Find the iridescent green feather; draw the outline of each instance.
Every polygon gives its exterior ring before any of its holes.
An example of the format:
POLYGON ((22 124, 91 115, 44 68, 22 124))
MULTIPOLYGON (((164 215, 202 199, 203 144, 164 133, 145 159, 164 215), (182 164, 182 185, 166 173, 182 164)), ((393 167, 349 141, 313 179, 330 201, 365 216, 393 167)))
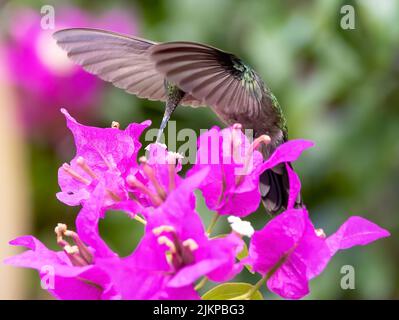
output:
POLYGON ((239 60, 233 60, 233 68, 240 74, 241 84, 255 96, 260 100, 262 96, 262 92, 264 92, 269 96, 272 103, 272 106, 276 112, 280 120, 279 125, 283 132, 286 138, 288 132, 286 120, 283 114, 283 111, 276 97, 269 88, 265 87, 262 81, 253 69, 239 60))

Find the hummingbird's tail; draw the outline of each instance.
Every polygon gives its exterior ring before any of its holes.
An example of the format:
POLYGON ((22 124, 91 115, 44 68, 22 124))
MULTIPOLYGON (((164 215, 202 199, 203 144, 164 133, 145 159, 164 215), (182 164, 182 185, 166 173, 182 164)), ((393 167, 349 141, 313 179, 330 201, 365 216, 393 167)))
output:
MULTIPOLYGON (((285 164, 283 163, 271 169, 266 170, 260 177, 260 190, 263 204, 270 215, 274 215, 286 209, 288 204, 289 188, 288 173, 285 164)), ((296 200, 295 207, 302 207, 302 199, 300 194, 296 200)))

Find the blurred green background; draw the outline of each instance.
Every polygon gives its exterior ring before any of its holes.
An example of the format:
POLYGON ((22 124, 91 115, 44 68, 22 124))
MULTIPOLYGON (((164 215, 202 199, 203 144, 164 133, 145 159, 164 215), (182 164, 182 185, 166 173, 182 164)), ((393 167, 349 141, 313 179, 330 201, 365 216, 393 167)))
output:
MULTIPOLYGON (((12 0, 2 5, 0 17, 0 35, 3 39, 3 47, 8 47, 10 14, 21 8, 31 8, 39 12, 42 5, 52 4, 57 12, 59 6, 67 4, 94 15, 116 8, 122 9, 134 17, 136 35, 157 41, 188 40, 203 42, 237 54, 256 69, 278 98, 287 117, 290 138, 304 138, 316 141, 316 147, 306 152, 296 164, 296 168, 302 179, 303 196, 315 225, 324 229, 327 234, 333 233, 350 215, 361 215, 389 230, 392 235, 367 247, 359 247, 337 254, 323 274, 311 282, 311 293, 307 298, 330 299, 386 299, 399 298, 399 142, 399 2, 395 0, 319 1, 277 0, 273 1, 183 0, 153 1, 67 1, 12 0), (340 286, 342 265, 353 265, 356 273, 356 290, 343 290, 340 286), (343 30, 340 26, 342 15, 339 9, 347 3, 355 8, 355 30, 343 30)), ((61 125, 57 134, 50 134, 43 124, 23 134, 24 149, 26 147, 31 223, 30 232, 54 249, 56 244, 53 229, 57 222, 65 222, 73 227, 73 220, 79 208, 64 206, 56 200, 58 167, 71 159, 74 153, 73 143, 69 131, 61 125)), ((163 103, 140 100, 106 83, 98 93, 101 97, 89 112, 74 110, 72 115, 90 125, 109 126, 112 120, 119 121, 124 128, 128 123, 152 119, 154 128, 159 125, 163 112, 163 103)), ((121 213, 111 213, 100 225, 101 233, 111 247, 122 255, 128 255, 135 247, 142 233, 141 227, 121 213)), ((197 131, 220 123, 210 110, 205 108, 194 109, 181 107, 173 114, 179 128, 192 128, 197 131)), ((26 271, 30 276, 21 292, 21 297, 36 298, 49 298, 41 288, 35 271, 26 271)), ((257 227, 262 227, 268 218, 260 210, 251 219, 257 227)), ((208 224, 211 214, 200 200, 199 210, 208 224)), ((255 283, 259 277, 245 272, 238 279, 255 283)), ((71 103, 67 98, 62 105, 53 105, 56 110, 71 103)), ((220 221, 218 227, 220 232, 227 228, 220 221)), ((54 121, 64 122, 59 113, 54 121)), ((275 299, 275 296, 265 293, 267 298, 275 299)), ((13 212, 0 212, 3 216, 13 212)))

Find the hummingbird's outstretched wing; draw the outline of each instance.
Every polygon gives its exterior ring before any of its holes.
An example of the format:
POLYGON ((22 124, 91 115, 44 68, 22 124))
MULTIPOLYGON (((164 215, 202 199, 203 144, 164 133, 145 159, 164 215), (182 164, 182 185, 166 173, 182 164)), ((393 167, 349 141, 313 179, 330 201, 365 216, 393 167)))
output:
POLYGON ((179 41, 156 44, 149 49, 151 59, 155 62, 155 66, 158 71, 164 74, 168 80, 176 84, 179 88, 188 93, 205 104, 215 109, 216 113, 228 114, 230 113, 235 114, 244 113, 251 117, 256 118, 261 110, 264 84, 261 79, 252 68, 245 64, 238 58, 234 55, 209 46, 197 43, 179 41))
MULTIPOLYGON (((166 100, 166 92, 164 82, 165 76, 156 70, 155 64, 149 57, 148 49, 157 43, 151 41, 102 30, 82 28, 74 28, 70 29, 66 29, 55 32, 53 36, 59 46, 67 52, 69 58, 76 63, 82 66, 88 72, 96 75, 105 81, 112 82, 115 86, 123 89, 127 92, 146 99, 164 101, 166 100)), ((182 102, 183 105, 199 106, 199 101, 188 95, 182 102)))

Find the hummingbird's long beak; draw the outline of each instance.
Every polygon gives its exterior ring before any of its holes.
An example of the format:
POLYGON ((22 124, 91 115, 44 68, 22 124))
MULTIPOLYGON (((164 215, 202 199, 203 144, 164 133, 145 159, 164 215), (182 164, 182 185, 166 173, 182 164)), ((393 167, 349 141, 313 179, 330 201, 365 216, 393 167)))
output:
POLYGON ((164 130, 170 118, 171 114, 168 109, 166 109, 157 135, 156 143, 160 143, 160 140, 162 136, 164 130))

